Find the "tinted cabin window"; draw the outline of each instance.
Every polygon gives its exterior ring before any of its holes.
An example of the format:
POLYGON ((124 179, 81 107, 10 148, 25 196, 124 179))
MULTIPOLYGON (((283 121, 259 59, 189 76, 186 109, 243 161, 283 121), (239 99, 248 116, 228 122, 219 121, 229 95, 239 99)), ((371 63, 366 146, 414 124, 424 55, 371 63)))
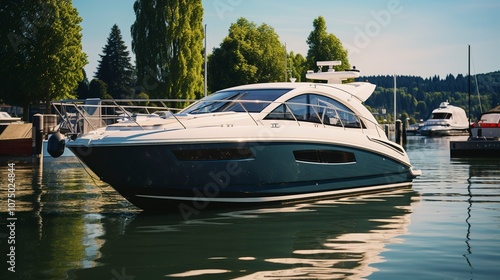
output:
POLYGON ((329 150, 301 150, 293 152, 296 160, 299 161, 315 163, 356 163, 355 155, 353 153, 341 151, 329 150))
POLYGON ((452 115, 451 113, 433 113, 431 119, 451 119, 452 115))
POLYGON ((326 125, 340 126, 356 128, 361 128, 363 124, 353 111, 337 100, 327 97, 315 94, 305 94, 293 98, 287 101, 282 105, 273 110, 265 119, 279 119, 304 121, 318 123, 322 123, 326 125))

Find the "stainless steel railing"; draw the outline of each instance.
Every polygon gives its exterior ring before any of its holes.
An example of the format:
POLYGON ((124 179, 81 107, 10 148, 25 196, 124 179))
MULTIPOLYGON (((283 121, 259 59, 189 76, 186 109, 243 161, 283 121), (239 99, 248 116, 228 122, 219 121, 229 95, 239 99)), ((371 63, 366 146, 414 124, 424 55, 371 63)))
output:
POLYGON ((370 129, 375 129, 379 137, 385 133, 383 128, 377 123, 363 116, 339 109, 327 104, 323 105, 318 105, 300 103, 250 100, 211 100, 207 101, 201 100, 155 99, 143 100, 145 99, 109 100, 89 99, 85 100, 69 100, 52 102, 52 106, 60 117, 60 129, 65 134, 77 135, 89 132, 108 125, 120 122, 131 122, 141 129, 145 130, 140 118, 172 118, 185 129, 189 128, 177 114, 189 104, 194 102, 201 107, 204 102, 213 104, 219 102, 224 104, 215 111, 202 113, 231 112, 245 113, 257 126, 262 124, 261 120, 291 120, 299 126, 305 123, 316 123, 326 128, 336 126, 345 129, 356 128, 363 132, 370 129), (280 112, 278 109, 268 112, 264 117, 257 119, 259 112, 255 112, 255 108, 263 108, 262 112, 267 111, 271 103, 273 108, 282 108, 280 112))

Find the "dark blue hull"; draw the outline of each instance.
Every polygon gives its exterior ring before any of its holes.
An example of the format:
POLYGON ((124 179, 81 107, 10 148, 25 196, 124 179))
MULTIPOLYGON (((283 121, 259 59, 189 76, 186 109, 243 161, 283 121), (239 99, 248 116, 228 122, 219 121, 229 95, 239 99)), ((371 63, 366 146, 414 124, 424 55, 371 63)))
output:
POLYGON ((71 150, 95 173, 104 181, 108 183, 133 204, 145 210, 165 211, 171 209, 197 211, 210 207, 230 205, 244 205, 308 200, 319 197, 340 195, 360 191, 369 191, 406 186, 410 184, 413 178, 408 165, 389 158, 375 152, 365 151, 349 147, 310 143, 246 142, 241 143, 167 144, 118 146, 84 147, 69 146, 71 150))

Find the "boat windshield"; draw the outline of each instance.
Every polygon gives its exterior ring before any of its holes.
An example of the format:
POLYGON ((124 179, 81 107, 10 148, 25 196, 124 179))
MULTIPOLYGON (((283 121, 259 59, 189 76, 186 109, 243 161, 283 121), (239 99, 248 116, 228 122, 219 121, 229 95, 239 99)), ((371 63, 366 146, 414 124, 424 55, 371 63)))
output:
POLYGON ((451 119, 452 115, 451 113, 432 113, 431 119, 451 119))
POLYGON ((180 113, 187 114, 198 114, 220 112, 246 112, 255 113, 261 111, 271 103, 291 89, 257 89, 255 90, 232 90, 216 92, 186 108, 180 113))

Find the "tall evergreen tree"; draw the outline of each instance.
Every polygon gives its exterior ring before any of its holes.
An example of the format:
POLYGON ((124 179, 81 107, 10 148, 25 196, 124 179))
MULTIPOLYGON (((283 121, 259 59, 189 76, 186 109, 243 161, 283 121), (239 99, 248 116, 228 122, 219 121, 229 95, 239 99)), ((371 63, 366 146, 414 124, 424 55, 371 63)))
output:
POLYGON ((215 91, 219 89, 242 84, 265 82, 272 82, 283 81, 285 76, 285 63, 286 51, 284 45, 279 41, 279 37, 276 33, 273 28, 266 24, 258 26, 244 18, 240 18, 238 21, 230 26, 228 36, 224 39, 219 48, 214 49, 213 53, 210 57, 209 62, 209 86, 211 91, 215 91))
POLYGON ((0 69, 1 88, 0 93, 1 99, 11 104, 25 107, 25 118, 27 118, 28 106, 43 101, 47 104, 47 110, 51 110, 48 104, 51 100, 58 99, 74 98, 75 89, 79 82, 83 80, 83 67, 87 62, 86 55, 82 52, 80 18, 77 11, 70 0, 18 0, 16 1, 2 1, 0 8, 0 17, 2 21, 0 28, 0 52, 2 61, 0 69))
POLYGON ((329 61, 338 60, 342 61, 342 65, 334 67, 337 70, 343 70, 351 68, 348 59, 348 55, 347 51, 343 46, 340 40, 335 35, 327 33, 326 20, 321 15, 313 21, 314 30, 310 34, 307 40, 307 44, 310 46, 306 57, 308 69, 311 70, 317 70, 316 61, 329 61))
POLYGON ((193 99, 201 96, 203 89, 203 77, 202 73, 203 57, 202 53, 203 47, 203 9, 201 0, 181 0, 177 1, 155 0, 137 0, 134 4, 134 10, 136 14, 136 22, 131 26, 132 38, 132 49, 136 55, 137 83, 139 90, 147 93, 154 98, 170 98, 193 99))
POLYGON ((132 83, 132 76, 133 70, 130 61, 129 53, 125 44, 122 38, 121 31, 115 23, 112 28, 106 44, 103 48, 103 54, 100 55, 101 59, 99 63, 95 77, 100 80, 106 83, 108 87, 108 93, 114 98, 125 98, 133 96, 132 83))

